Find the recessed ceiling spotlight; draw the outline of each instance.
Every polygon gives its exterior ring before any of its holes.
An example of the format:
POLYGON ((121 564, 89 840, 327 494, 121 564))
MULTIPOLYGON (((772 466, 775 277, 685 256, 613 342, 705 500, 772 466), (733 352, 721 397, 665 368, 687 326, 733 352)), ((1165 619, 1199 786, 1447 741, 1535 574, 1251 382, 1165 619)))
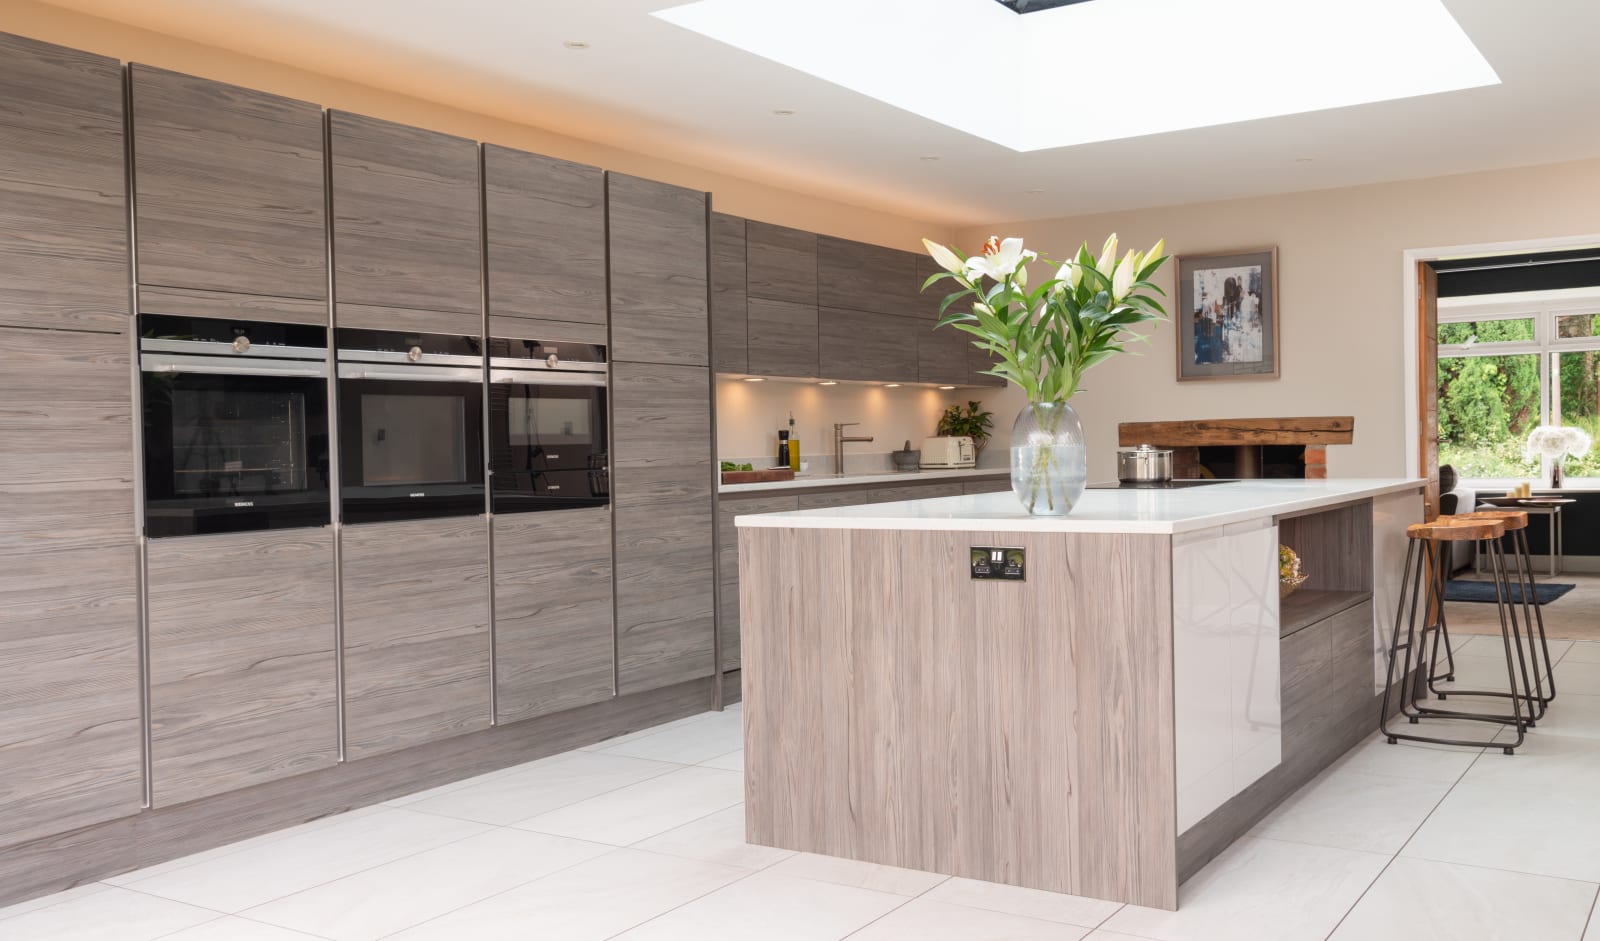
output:
POLYGON ((902 385, 899 383, 886 383, 883 388, 898 388, 902 385))
POLYGON ((938 161, 941 159, 939 155, 923 155, 919 159, 926 162, 933 162, 938 161))
POLYGON ((953 385, 942 385, 938 386, 938 390, 948 391, 953 390, 957 387, 953 385))
POLYGON ((1297 157, 1294 161, 1298 164, 1310 164, 1314 162, 1314 158, 1310 157, 1297 157))
POLYGON ((745 377, 743 381, 753 383, 761 382, 765 381, 764 377, 745 377))
POLYGON ((590 43, 585 41, 569 40, 562 43, 566 48, 576 50, 582 50, 590 48, 590 43))
POLYGON ((786 117, 795 115, 797 113, 795 109, 785 108, 778 108, 771 111, 775 116, 786 117))
POLYGON ((1030 189, 1025 192, 1030 195, 1035 195, 1042 194, 1045 190, 1035 188, 1037 189, 1030 189))
POLYGON ((819 385, 824 386, 834 386, 838 384, 838 382, 829 380, 830 381, 823 381, 819 382, 819 385))

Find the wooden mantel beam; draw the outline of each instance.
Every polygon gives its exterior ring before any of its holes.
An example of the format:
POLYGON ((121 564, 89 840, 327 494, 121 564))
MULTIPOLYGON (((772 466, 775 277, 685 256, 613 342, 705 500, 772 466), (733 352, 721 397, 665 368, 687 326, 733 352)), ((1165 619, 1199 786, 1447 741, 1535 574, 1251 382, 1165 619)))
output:
POLYGON ((1354 416, 1330 416, 1324 417, 1228 419, 1119 423, 1119 446, 1130 447, 1146 443, 1161 447, 1183 447, 1249 445, 1316 445, 1349 444, 1353 441, 1354 416))

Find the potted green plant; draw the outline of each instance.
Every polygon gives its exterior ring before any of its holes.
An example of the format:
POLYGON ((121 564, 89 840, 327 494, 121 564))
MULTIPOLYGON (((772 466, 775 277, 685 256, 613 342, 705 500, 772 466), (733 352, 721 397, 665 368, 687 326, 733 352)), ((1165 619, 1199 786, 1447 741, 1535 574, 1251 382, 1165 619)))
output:
POLYGON ((1087 479, 1087 459, 1081 423, 1068 401, 1079 390, 1084 371, 1125 350, 1127 342, 1148 339, 1129 328, 1167 316, 1154 295, 1166 294, 1148 279, 1165 263, 1164 240, 1145 253, 1130 250, 1119 260, 1116 234, 1111 235, 1097 260, 1084 242, 1075 258, 1053 266, 1056 275, 1029 290, 1027 264, 1039 258, 1017 238, 989 238, 981 254, 970 256, 925 239, 924 246, 943 271, 927 278, 923 291, 942 280, 952 280, 961 288, 943 299, 938 327, 953 327, 973 335, 974 345, 998 360, 987 372, 1019 387, 1029 400, 1013 426, 1011 449, 1012 488, 1030 514, 1066 516, 1081 497, 1087 479))
POLYGON ((980 401, 969 401, 965 407, 955 404, 948 406, 939 420, 936 429, 936 434, 940 436, 955 437, 966 436, 972 439, 976 456, 981 456, 981 452, 989 437, 992 424, 992 413, 982 410, 980 401))

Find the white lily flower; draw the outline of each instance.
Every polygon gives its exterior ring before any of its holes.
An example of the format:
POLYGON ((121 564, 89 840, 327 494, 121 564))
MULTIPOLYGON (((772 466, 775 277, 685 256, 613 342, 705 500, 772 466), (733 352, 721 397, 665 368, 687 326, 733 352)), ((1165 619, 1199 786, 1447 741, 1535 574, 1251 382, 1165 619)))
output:
POLYGON ((1014 275, 1023 265, 1037 258, 1037 252, 1023 249, 1023 240, 1019 238, 1008 238, 996 244, 997 239, 991 238, 985 245, 984 254, 969 257, 964 264, 968 277, 975 282, 985 276, 1000 282, 1010 275, 1014 275))
POLYGON ((1081 270, 1070 261, 1061 265, 1055 278, 1059 281, 1058 290, 1066 292, 1075 292, 1081 278, 1081 270))
POLYGON ((1116 263, 1118 243, 1117 235, 1113 233, 1105 243, 1100 257, 1096 265, 1098 271, 1109 278, 1113 272, 1113 267, 1116 263))
POLYGON ((1112 281, 1112 296, 1114 300, 1121 301, 1127 294, 1135 279, 1137 272, 1137 262, 1134 250, 1129 250, 1116 269, 1112 281))
POLYGON ((924 238, 923 243, 927 252, 937 264, 946 271, 959 275, 964 274, 964 269, 961 259, 947 247, 924 238))

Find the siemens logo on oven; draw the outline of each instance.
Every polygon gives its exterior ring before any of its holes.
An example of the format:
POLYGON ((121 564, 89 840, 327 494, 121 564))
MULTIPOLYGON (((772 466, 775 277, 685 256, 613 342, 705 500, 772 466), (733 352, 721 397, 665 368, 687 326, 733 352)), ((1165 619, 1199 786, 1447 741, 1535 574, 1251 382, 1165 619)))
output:
POLYGON ((424 497, 426 496, 425 492, 415 492, 408 495, 413 498, 424 497))
POLYGON ((232 505, 236 508, 247 508, 255 506, 253 501, 235 501, 232 505))

